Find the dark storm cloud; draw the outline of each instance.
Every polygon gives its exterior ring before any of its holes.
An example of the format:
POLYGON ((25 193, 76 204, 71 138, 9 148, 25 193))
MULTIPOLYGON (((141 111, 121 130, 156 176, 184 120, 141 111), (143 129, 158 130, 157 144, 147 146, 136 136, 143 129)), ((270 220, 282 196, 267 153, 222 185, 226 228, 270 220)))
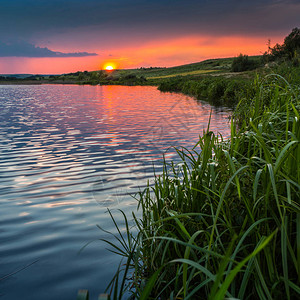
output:
POLYGON ((96 53, 78 52, 70 53, 56 52, 51 50, 47 48, 41 48, 26 42, 20 42, 7 44, 0 41, 0 57, 77 57, 92 56, 97 55, 96 53))
POLYGON ((291 0, 280 1, 244 0, 158 0, 40 0, 1 0, 0 9, 0 33, 3 40, 12 37, 37 40, 43 35, 51 35, 60 34, 66 31, 83 32, 82 28, 93 30, 104 30, 109 31, 117 28, 133 30, 141 32, 145 31, 154 35, 181 33, 190 34, 196 33, 219 34, 262 34, 266 32, 287 31, 299 25, 300 2, 291 0))

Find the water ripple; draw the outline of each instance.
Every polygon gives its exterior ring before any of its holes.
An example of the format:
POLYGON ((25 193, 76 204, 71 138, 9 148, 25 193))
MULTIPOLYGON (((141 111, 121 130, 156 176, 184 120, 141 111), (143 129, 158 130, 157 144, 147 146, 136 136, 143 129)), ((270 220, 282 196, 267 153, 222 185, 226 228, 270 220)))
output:
MULTIPOLYGON (((114 227, 107 212, 107 207, 114 209, 119 208, 128 213, 136 207, 136 200, 129 195, 146 186, 148 180, 152 180, 153 168, 161 171, 161 159, 164 152, 166 159, 176 159, 176 151, 169 146, 182 146, 190 148, 197 142, 198 136, 206 128, 212 110, 210 129, 216 132, 220 131, 225 138, 229 136, 228 110, 213 108, 207 104, 179 94, 161 93, 153 87, 147 87, 42 85, 40 86, 0 86, 0 207, 1 211, 0 226, 0 278, 33 262, 33 265, 2 282, 0 288, 5 299, 59 299, 63 290, 64 299, 74 299, 79 288, 89 288, 94 295, 103 292, 118 265, 118 258, 108 252, 103 243, 91 244, 79 255, 80 249, 90 241, 104 237, 104 233, 97 229, 96 224, 114 232, 114 227)), ((117 220, 122 221, 121 215, 117 220)))

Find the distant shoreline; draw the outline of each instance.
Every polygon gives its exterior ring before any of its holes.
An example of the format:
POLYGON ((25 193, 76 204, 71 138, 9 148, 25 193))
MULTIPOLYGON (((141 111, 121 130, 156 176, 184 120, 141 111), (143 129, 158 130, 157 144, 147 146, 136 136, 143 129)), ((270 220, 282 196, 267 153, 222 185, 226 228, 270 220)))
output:
POLYGON ((39 81, 39 82, 32 80, 34 81, 26 81, 22 80, 18 81, 19 80, 16 80, 12 81, 0 81, 0 85, 35 85, 52 84, 69 84, 80 85, 80 84, 73 81, 65 82, 67 81, 59 81, 55 82, 51 81, 39 81))

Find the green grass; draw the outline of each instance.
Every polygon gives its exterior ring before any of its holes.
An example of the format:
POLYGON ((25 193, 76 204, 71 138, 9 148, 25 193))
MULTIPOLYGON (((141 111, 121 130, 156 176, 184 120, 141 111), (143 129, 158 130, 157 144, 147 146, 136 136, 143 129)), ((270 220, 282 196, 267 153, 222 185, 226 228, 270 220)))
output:
POLYGON ((139 214, 133 213, 133 227, 129 226, 128 218, 124 213, 125 227, 125 235, 110 214, 118 231, 114 243, 107 241, 112 250, 123 257, 120 267, 110 286, 112 299, 120 299, 128 292, 136 299, 225 299, 223 297, 241 299, 297 299, 300 295, 300 162, 300 116, 299 85, 290 86, 282 77, 273 75, 261 79, 257 78, 253 84, 254 92, 251 98, 242 98, 235 111, 231 126, 231 141, 223 141, 221 136, 216 135, 207 129, 193 149, 176 149, 182 161, 178 163, 164 161, 163 173, 156 176, 154 184, 137 194, 139 214))
MULTIPOLYGON (((171 77, 178 76, 188 76, 192 75, 196 76, 206 73, 203 71, 212 71, 220 73, 225 73, 231 71, 231 65, 234 58, 220 58, 218 59, 210 59, 195 63, 165 68, 151 68, 153 67, 147 68, 134 69, 122 70, 116 70, 116 75, 125 75, 129 74, 139 76, 143 76, 149 80, 154 79, 157 77, 168 77, 173 76, 171 77)), ((248 57, 257 62, 257 63, 261 61, 261 56, 252 56, 248 57)))
POLYGON ((218 71, 216 70, 195 70, 197 71, 192 71, 179 73, 166 75, 160 76, 150 76, 145 78, 148 79, 157 79, 170 78, 178 76, 183 76, 200 75, 212 73, 218 71))

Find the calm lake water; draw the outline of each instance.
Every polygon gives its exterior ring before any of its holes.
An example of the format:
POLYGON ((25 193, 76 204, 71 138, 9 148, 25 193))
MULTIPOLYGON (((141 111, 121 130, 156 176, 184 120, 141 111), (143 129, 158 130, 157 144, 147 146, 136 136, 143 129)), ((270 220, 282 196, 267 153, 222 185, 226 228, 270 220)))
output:
POLYGON ((106 250, 107 246, 98 239, 109 237, 96 226, 98 224, 105 229, 114 232, 114 227, 107 212, 107 207, 115 211, 117 220, 121 222, 122 218, 116 209, 122 209, 128 214, 136 208, 136 202, 129 194, 139 190, 152 178, 153 165, 159 170, 162 154, 166 153, 167 159, 176 159, 174 152, 169 146, 184 146, 190 148, 197 142, 198 137, 207 126, 211 110, 211 130, 222 133, 225 138, 230 134, 228 118, 230 110, 213 108, 209 105, 180 94, 162 93, 153 87, 46 85, 40 86, 0 86, 0 288, 0 299, 46 300, 51 299, 76 299, 78 289, 89 289, 92 300, 100 293, 104 291, 119 264, 119 257, 106 250))

